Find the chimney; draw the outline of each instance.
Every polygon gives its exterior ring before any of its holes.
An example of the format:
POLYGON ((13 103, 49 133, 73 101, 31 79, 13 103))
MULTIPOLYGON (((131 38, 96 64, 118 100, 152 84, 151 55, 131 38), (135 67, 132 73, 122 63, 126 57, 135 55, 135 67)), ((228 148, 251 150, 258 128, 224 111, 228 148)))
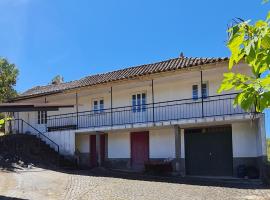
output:
POLYGON ((185 53, 181 52, 179 57, 182 58, 184 58, 184 54, 185 53))

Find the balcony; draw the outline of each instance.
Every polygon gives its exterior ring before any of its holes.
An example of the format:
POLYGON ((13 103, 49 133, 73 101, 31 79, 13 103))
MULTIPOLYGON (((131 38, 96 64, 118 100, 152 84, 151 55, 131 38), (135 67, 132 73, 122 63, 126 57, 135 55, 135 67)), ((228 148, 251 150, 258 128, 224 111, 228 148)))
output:
POLYGON ((154 122, 161 122, 177 120, 192 119, 221 116, 241 114, 247 113, 239 107, 233 107, 233 101, 236 94, 227 94, 225 95, 208 96, 207 98, 191 99, 184 99, 146 104, 142 105, 119 107, 106 109, 95 111, 90 111, 71 113, 59 115, 48 116, 47 123, 47 131, 53 131, 75 129, 80 129, 113 126, 145 123, 154 122))

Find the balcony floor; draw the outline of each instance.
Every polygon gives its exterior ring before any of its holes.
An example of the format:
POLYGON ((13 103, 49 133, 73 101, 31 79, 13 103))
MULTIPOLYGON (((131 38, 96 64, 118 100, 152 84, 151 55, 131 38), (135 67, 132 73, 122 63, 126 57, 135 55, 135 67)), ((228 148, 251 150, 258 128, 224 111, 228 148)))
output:
POLYGON ((104 126, 98 127, 84 128, 76 130, 74 131, 77 133, 102 132, 115 131, 122 130, 143 129, 151 128, 156 127, 170 126, 177 125, 184 128, 199 126, 205 126, 222 124, 231 123, 236 121, 240 121, 249 120, 253 117, 249 114, 233 114, 235 115, 220 116, 206 117, 202 118, 186 119, 177 120, 163 121, 155 122, 139 123, 122 125, 104 126))

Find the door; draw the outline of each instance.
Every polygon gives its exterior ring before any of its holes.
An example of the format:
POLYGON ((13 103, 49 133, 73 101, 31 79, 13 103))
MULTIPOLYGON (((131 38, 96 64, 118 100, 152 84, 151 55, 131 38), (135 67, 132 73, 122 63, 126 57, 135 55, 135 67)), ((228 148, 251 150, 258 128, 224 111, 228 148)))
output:
POLYGON ((97 165, 97 158, 96 143, 96 135, 90 135, 90 166, 92 167, 96 167, 97 165))
POLYGON ((188 175, 219 176, 232 176, 232 135, 230 127, 214 127, 216 128, 196 129, 185 130, 185 148, 186 168, 186 172, 188 175))
POLYGON ((96 139, 96 135, 90 135, 90 166, 93 167, 97 167, 98 165, 98 157, 100 154, 100 159, 101 163, 100 164, 102 165, 105 159, 105 145, 106 147, 105 138, 105 134, 101 134, 100 137, 100 142, 99 149, 100 153, 97 152, 96 139))
POLYGON ((133 169, 142 170, 144 167, 144 163, 149 160, 149 133, 148 131, 146 132, 132 132, 131 135, 131 164, 133 169))

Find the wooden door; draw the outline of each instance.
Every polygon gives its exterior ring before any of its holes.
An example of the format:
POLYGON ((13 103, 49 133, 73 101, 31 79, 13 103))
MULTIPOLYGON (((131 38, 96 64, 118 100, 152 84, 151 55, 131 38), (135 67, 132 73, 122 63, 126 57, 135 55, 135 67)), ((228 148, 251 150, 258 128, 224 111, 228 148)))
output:
POLYGON ((90 135, 90 139, 89 137, 90 141, 90 166, 92 167, 96 167, 97 165, 97 158, 96 143, 96 135, 90 135))
POLYGON ((145 132, 132 132, 131 135, 131 162, 132 168, 140 170, 144 168, 144 163, 149 160, 149 132, 147 131, 145 132))

